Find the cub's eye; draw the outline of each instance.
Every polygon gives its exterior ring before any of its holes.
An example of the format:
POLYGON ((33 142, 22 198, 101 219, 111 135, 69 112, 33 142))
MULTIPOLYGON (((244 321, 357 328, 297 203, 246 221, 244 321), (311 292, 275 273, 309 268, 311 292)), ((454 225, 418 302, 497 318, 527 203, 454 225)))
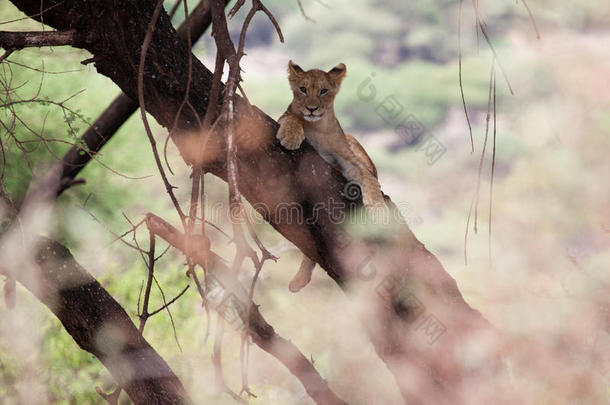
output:
POLYGON ((308 93, 307 92, 307 89, 304 87, 300 87, 299 90, 304 94, 308 93))
POLYGON ((324 88, 320 90, 320 95, 323 95, 327 93, 328 91, 328 89, 324 88))

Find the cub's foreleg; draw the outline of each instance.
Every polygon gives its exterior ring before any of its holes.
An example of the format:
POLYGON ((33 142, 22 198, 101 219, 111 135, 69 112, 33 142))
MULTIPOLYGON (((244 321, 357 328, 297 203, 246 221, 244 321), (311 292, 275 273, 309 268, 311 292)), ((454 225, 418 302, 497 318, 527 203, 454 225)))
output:
POLYGON ((280 127, 276 135, 282 146, 290 150, 295 150, 299 148, 305 136, 303 126, 298 118, 290 114, 286 114, 279 119, 280 127))
POLYGON ((293 278, 289 284, 289 290, 292 292, 298 292, 310 282, 312 275, 314 269, 316 265, 316 263, 304 255, 303 257, 300 268, 297 274, 293 278))

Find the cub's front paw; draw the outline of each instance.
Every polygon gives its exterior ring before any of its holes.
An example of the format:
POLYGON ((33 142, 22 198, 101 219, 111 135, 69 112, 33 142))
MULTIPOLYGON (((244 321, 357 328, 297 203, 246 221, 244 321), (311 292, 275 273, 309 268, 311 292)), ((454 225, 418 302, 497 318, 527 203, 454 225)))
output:
POLYGON ((295 150, 299 148, 304 138, 304 132, 303 127, 299 125, 294 123, 287 122, 281 124, 276 136, 280 142, 283 147, 290 150, 295 150))

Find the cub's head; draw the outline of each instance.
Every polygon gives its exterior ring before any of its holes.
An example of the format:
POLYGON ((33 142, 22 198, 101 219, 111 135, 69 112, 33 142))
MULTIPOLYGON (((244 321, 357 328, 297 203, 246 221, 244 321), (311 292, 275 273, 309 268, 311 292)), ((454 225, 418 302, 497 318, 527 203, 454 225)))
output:
POLYGON ((305 71, 291 60, 288 65, 289 81, 294 96, 292 104, 293 112, 299 114, 306 120, 312 122, 318 121, 327 113, 333 113, 333 107, 334 99, 340 88, 340 84, 346 74, 346 67, 342 62, 327 72, 317 69, 305 71))

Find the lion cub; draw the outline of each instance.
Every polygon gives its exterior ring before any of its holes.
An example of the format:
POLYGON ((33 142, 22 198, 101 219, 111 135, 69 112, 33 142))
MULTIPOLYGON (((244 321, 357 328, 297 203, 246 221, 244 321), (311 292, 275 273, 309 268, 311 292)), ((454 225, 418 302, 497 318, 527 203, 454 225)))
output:
MULTIPOLYGON (((362 191, 363 202, 367 208, 385 209, 384 199, 377 177, 376 167, 364 149, 353 136, 344 133, 334 113, 334 100, 340 88, 341 83, 346 74, 346 66, 342 63, 327 72, 317 69, 305 71, 291 60, 288 65, 289 81, 293 94, 293 99, 287 110, 279 119, 280 126, 276 136, 286 149, 294 150, 299 148, 305 138, 327 162, 338 166, 347 180, 358 184, 362 191)), ((309 283, 315 263, 305 256, 300 268, 288 287, 293 292, 297 292, 309 283)))

